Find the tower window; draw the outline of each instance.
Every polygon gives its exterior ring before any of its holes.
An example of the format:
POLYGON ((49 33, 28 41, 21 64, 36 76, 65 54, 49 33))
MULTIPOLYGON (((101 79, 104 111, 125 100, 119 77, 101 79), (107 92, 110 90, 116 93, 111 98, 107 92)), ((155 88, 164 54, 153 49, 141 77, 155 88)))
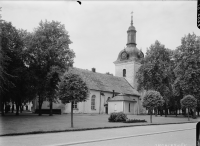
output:
POLYGON ((126 77, 126 69, 123 69, 123 77, 126 77))

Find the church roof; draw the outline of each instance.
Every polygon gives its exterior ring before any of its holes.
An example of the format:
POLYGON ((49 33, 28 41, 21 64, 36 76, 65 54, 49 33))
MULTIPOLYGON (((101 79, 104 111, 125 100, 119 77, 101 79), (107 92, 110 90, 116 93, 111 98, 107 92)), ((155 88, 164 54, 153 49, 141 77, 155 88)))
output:
POLYGON ((127 95, 123 94, 118 94, 118 95, 114 97, 109 99, 108 102, 111 101, 127 101, 136 102, 136 100, 127 95))
POLYGON ((78 68, 70 68, 69 71, 76 74, 80 75, 87 84, 90 89, 102 91, 113 92, 114 89, 115 93, 122 93, 132 95, 140 96, 140 95, 137 90, 132 87, 125 78, 121 77, 117 77, 112 75, 105 74, 94 72, 91 71, 78 68))
POLYGON ((113 63, 117 63, 123 61, 127 61, 125 62, 130 61, 138 61, 141 57, 141 51, 135 46, 127 46, 127 47, 120 51, 120 53, 118 55, 117 60, 113 63), (122 58, 122 53, 126 53, 127 55, 126 56, 128 57, 124 58, 126 59, 122 58))

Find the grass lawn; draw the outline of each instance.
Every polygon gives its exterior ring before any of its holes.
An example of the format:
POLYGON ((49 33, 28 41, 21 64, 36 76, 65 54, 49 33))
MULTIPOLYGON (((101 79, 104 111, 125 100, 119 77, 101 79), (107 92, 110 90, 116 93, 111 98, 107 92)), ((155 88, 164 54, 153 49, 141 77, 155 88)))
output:
MULTIPOLYGON (((51 116, 47 115, 38 116, 37 114, 27 113, 23 113, 18 116, 14 116, 16 115, 9 113, 11 114, 8 114, 4 117, 0 117, 0 135, 18 133, 26 133, 38 131, 43 131, 41 132, 50 131, 62 131, 66 130, 66 131, 82 129, 102 128, 107 127, 114 127, 144 125, 149 125, 150 123, 150 116, 148 115, 128 115, 129 120, 130 119, 138 119, 142 120, 144 119, 148 122, 144 123, 118 123, 108 122, 108 119, 109 115, 101 114, 102 115, 96 114, 74 114, 74 128, 71 128, 71 119, 70 114, 56 115, 51 116)), ((162 116, 162 117, 158 115, 157 118, 154 114, 153 117, 153 123, 151 124, 158 124, 177 123, 181 123, 188 122, 188 118, 181 115, 178 115, 178 117, 169 115, 171 116, 166 117, 162 116)), ((196 122, 200 121, 200 118, 194 119, 190 118, 190 122, 196 122)))

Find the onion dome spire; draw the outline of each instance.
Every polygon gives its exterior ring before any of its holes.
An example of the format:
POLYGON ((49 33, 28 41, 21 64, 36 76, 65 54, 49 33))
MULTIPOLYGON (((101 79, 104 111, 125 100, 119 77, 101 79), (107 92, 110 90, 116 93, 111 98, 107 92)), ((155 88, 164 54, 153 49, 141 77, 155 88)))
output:
POLYGON ((128 29, 127 34, 127 46, 136 46, 136 31, 134 26, 133 25, 133 12, 131 12, 131 25, 128 29))
POLYGON ((131 13, 131 26, 133 26, 133 10, 131 13))

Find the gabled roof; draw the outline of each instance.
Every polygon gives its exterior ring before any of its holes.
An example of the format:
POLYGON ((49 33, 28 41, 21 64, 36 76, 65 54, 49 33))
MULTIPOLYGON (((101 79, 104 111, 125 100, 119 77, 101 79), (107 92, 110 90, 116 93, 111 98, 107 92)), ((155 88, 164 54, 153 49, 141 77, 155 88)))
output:
POLYGON ((113 92, 114 89, 115 93, 122 93, 131 95, 140 96, 140 95, 137 90, 132 87, 125 78, 121 77, 117 77, 112 75, 105 74, 94 72, 87 70, 76 68, 70 68, 69 71, 70 72, 77 74, 79 74, 87 84, 90 89, 102 91, 113 92))
POLYGON ((136 102, 136 100, 135 99, 130 97, 130 96, 123 94, 118 94, 118 95, 114 97, 109 99, 108 102, 113 101, 125 101, 136 102))

